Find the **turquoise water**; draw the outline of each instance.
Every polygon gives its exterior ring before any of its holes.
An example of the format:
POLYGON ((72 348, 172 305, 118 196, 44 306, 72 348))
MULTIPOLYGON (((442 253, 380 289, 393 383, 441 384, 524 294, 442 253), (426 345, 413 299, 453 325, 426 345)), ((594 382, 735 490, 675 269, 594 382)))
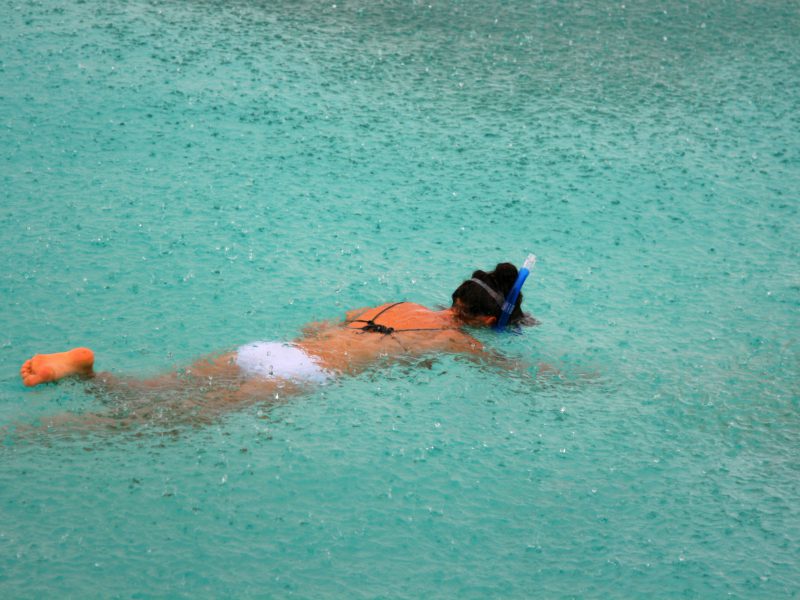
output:
POLYGON ((520 3, 446 2, 14 2, 0 0, 0 267, 0 426, 8 427, 0 453, 0 595, 4 598, 74 597, 525 598, 687 597, 786 598, 800 595, 800 394, 798 189, 800 182, 800 10, 795 2, 520 3), (27 391, 16 371, 29 355, 86 344, 96 351, 100 369, 149 375, 252 339, 291 339, 308 321, 338 317, 349 308, 402 299, 441 305, 470 270, 522 259, 530 251, 540 259, 526 287, 526 307, 543 322, 521 336, 482 335, 487 344, 514 357, 557 366, 565 380, 536 383, 443 357, 429 368, 398 367, 370 372, 272 407, 254 405, 201 427, 144 423, 135 433, 53 434, 27 441, 8 432, 63 412, 92 413, 104 406, 74 381, 27 391))

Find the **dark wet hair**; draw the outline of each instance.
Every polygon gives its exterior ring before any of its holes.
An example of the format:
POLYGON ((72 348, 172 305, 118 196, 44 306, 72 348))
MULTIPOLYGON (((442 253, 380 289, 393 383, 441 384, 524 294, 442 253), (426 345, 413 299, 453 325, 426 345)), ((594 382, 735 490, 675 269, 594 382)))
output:
MULTIPOLYGON (((502 312, 502 301, 498 303, 498 298, 505 298, 517 280, 518 274, 517 268, 512 263, 498 263, 494 270, 488 273, 482 270, 473 271, 472 278, 463 282, 452 294, 453 305, 459 300, 463 310, 473 316, 492 316, 499 318, 502 312), (483 286, 472 279, 478 279, 498 295, 497 297, 483 286)), ((530 319, 520 308, 524 296, 520 292, 510 317, 509 323, 534 324, 535 320, 530 319)))

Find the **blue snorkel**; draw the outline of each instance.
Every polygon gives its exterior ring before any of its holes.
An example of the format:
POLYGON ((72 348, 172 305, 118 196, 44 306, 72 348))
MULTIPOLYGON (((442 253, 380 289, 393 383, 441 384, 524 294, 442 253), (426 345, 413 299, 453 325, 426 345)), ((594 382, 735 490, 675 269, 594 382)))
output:
POLYGON ((514 308, 521 289, 526 279, 535 265, 536 259, 535 255, 531 254, 526 259, 522 267, 519 272, 517 279, 506 297, 502 307, 502 312, 495 326, 495 330, 500 331, 504 330, 508 324, 509 320, 514 308))

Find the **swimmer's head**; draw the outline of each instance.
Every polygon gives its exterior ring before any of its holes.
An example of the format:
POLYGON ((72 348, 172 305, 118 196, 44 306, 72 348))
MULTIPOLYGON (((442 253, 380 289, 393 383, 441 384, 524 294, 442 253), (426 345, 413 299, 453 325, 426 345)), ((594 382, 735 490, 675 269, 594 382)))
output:
MULTIPOLYGON (((495 271, 487 272, 478 269, 472 274, 472 278, 463 282, 452 295, 453 308, 457 310, 463 320, 472 324, 491 326, 496 323, 502 312, 502 307, 504 300, 515 283, 518 276, 518 269, 512 263, 501 263, 496 265, 495 271)), ((523 297, 520 292, 509 320, 510 324, 536 324, 535 320, 523 313, 521 307, 523 297)))

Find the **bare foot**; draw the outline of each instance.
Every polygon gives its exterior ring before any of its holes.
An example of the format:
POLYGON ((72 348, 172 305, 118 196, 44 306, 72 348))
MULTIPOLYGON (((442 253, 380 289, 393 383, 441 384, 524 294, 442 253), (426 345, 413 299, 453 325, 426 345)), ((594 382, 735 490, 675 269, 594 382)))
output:
POLYGON ((94 361, 94 354, 89 348, 75 348, 66 352, 50 354, 37 354, 23 364, 20 370, 20 374, 26 386, 34 386, 42 383, 53 382, 72 375, 91 375, 94 361))

